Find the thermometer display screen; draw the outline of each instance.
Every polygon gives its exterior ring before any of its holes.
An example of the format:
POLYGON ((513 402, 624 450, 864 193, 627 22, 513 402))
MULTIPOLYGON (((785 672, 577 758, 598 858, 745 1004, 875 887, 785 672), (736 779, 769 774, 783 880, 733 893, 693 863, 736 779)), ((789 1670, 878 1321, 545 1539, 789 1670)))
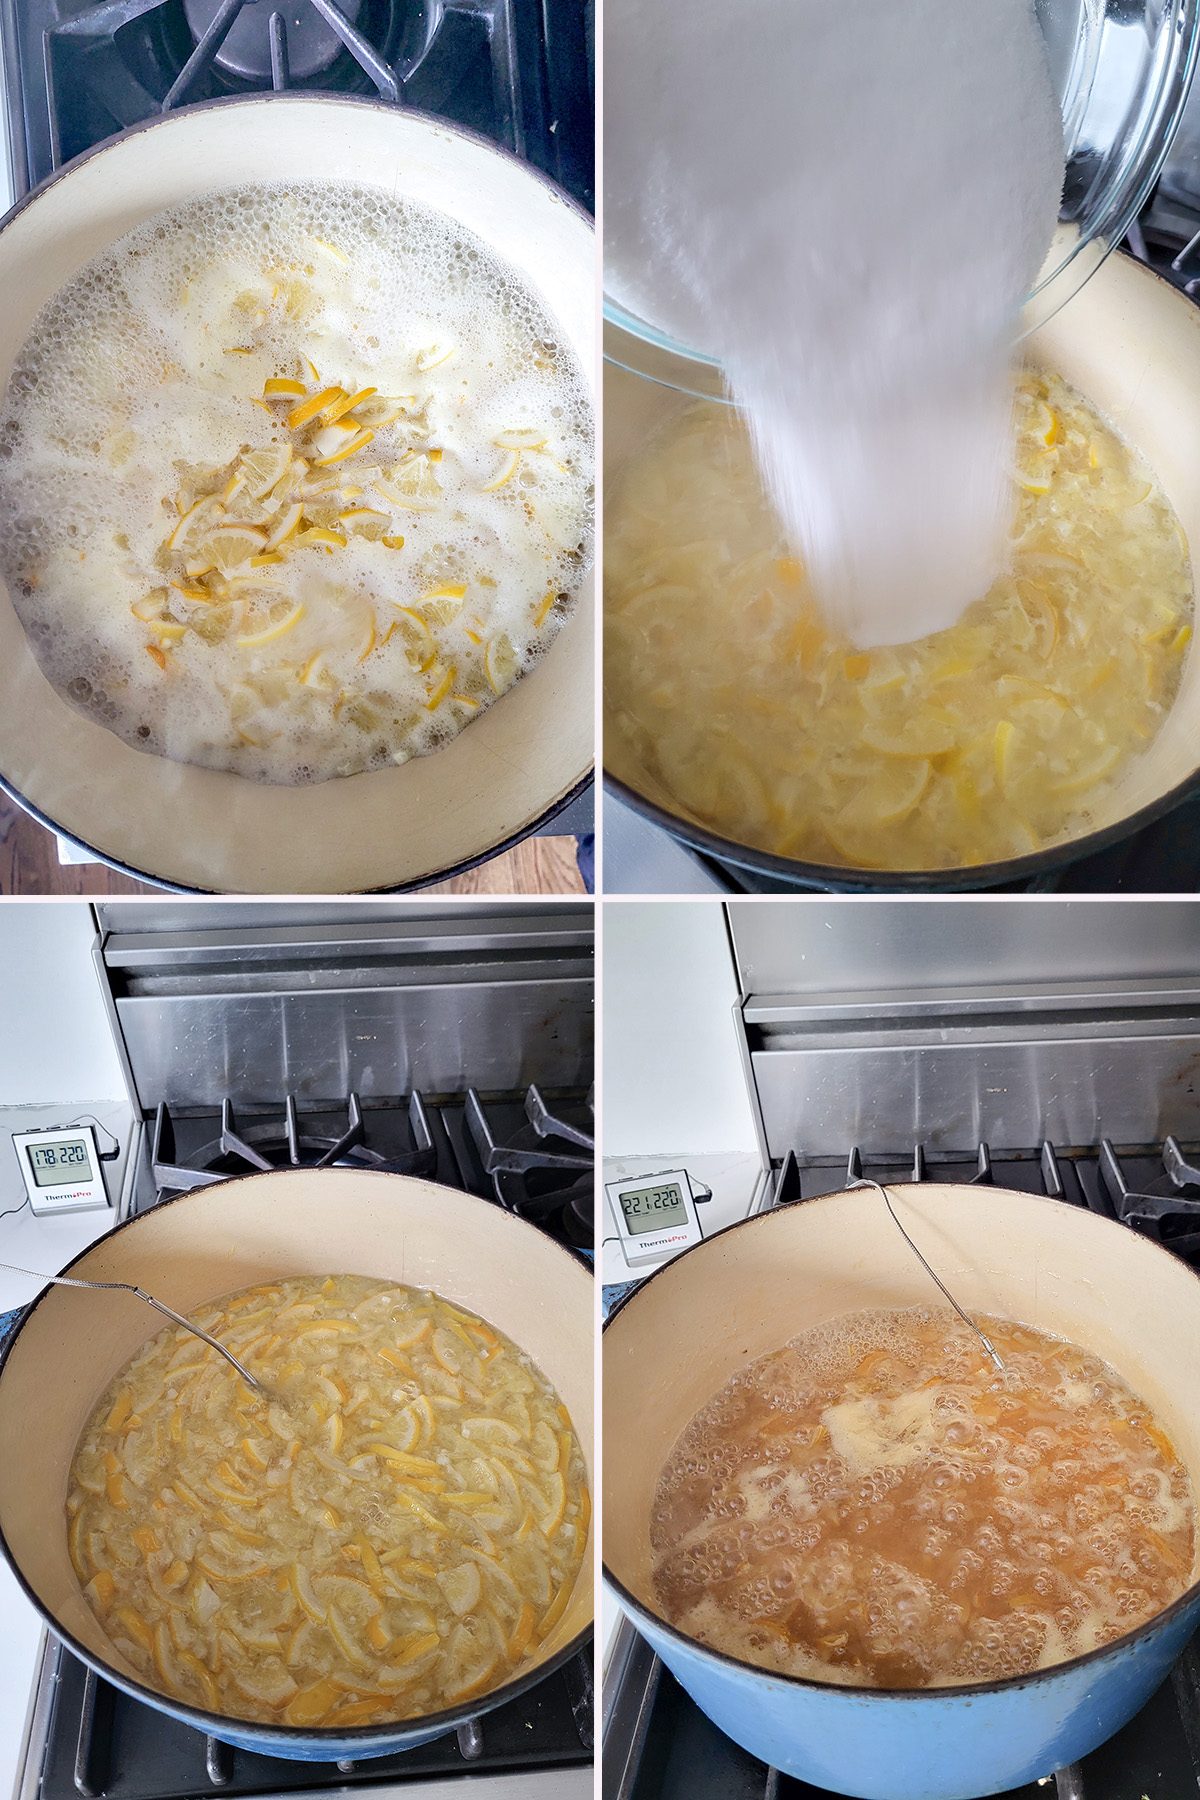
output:
POLYGON ((623 1192, 619 1196, 628 1232, 632 1235, 639 1236, 688 1223, 688 1215, 679 1183, 667 1183, 623 1192))
POLYGON ((91 1183, 95 1178, 86 1144, 78 1139, 26 1146, 36 1187, 44 1188, 91 1183))

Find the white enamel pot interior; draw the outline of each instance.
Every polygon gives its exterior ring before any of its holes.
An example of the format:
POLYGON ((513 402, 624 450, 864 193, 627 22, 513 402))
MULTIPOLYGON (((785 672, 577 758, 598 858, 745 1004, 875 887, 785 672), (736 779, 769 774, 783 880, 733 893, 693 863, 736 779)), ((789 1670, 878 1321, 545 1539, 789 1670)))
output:
MULTIPOLYGON (((572 617, 538 667, 442 750, 400 766, 303 787, 273 787, 138 752, 61 700, 38 668, 8 595, 0 583, 0 781, 35 815, 134 874, 186 889, 250 892, 340 892, 419 885, 491 854, 528 833, 585 781, 593 759, 593 600, 590 576, 572 617)), ((486 141, 422 114, 372 103, 288 94, 198 106, 135 129, 76 160, 12 212, 0 234, 0 390, 42 304, 92 258, 143 221, 164 210, 245 182, 356 181, 434 207, 468 228, 517 269, 543 302, 591 384, 594 373, 595 267, 591 224, 562 191, 486 141)))
MULTIPOLYGON (((306 1274, 354 1273, 428 1288, 484 1317, 528 1352, 568 1408, 590 1473, 593 1467, 593 1284, 583 1265, 536 1228, 482 1199, 417 1179, 372 1171, 288 1170, 240 1178, 162 1204, 100 1238, 65 1271, 84 1278, 134 1283, 184 1314, 205 1301, 262 1280, 306 1274)), ((23 1588, 57 1636, 101 1674, 148 1703, 211 1734, 277 1754, 324 1759, 377 1754, 451 1730, 462 1720, 514 1697, 582 1647, 592 1626, 592 1560, 587 1551, 566 1611, 519 1676, 459 1708, 407 1722, 359 1729, 300 1730, 221 1718, 150 1689, 108 1640, 83 1598, 68 1555, 64 1507, 68 1473, 79 1435, 101 1391, 141 1344, 158 1333, 160 1317, 131 1295, 49 1287, 28 1311, 0 1363, 0 1545, 23 1588)))
MULTIPOLYGON (((725 1705, 724 1730, 774 1765, 849 1794, 977 1795, 1019 1785, 1017 1779, 989 1780, 1011 1754, 1020 1763, 1023 1731, 1038 1745, 1065 1745, 1066 1754, 1032 1769, 1037 1777, 1102 1741, 1130 1717, 1166 1673, 1173 1652, 1138 1692, 1138 1659, 1173 1632, 1186 1638, 1200 1591, 1195 1585, 1154 1621, 1113 1645, 1036 1675, 969 1687, 911 1690, 849 1689, 767 1673, 693 1643, 665 1622, 652 1583, 649 1525, 656 1480, 676 1440, 697 1410, 745 1366, 809 1328, 853 1310, 945 1304, 872 1189, 790 1204, 730 1227, 672 1261, 635 1290, 607 1324, 603 1337, 604 1571, 700 1704, 725 1705)), ((1149 1403, 1173 1440, 1200 1495, 1200 1418, 1193 1377, 1200 1360, 1200 1282, 1186 1264, 1116 1222, 1052 1199, 1005 1190, 928 1183, 888 1189, 906 1230, 967 1312, 1006 1315, 1070 1340, 1103 1358, 1149 1403)))
MULTIPOLYGON (((1192 546, 1200 546, 1200 308, 1152 271, 1124 254, 1113 254, 1061 311, 1025 343, 1028 361, 1057 371, 1082 392, 1141 451, 1161 482, 1192 546)), ((685 815, 610 731, 606 737, 606 769, 619 796, 691 844, 725 860, 807 886, 925 890, 982 887, 1033 876, 1108 846, 1179 804, 1200 782, 1200 654, 1192 643, 1175 706, 1157 738, 1075 837, 1036 854, 963 870, 925 872, 870 870, 813 864, 773 855, 724 837, 685 815)), ((606 364, 604 394, 605 491, 614 505, 623 468, 657 425, 692 403, 691 397, 606 364)))

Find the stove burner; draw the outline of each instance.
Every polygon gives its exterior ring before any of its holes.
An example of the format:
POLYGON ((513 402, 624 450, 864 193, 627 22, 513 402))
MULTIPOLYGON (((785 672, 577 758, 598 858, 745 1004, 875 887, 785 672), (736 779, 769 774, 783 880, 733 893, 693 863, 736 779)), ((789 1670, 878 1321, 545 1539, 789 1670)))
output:
POLYGON ((476 1090, 468 1090, 465 1110, 468 1127, 487 1175, 491 1177, 496 1196, 505 1208, 531 1221, 555 1225, 569 1244, 588 1250, 594 1245, 594 1137, 575 1125, 551 1113, 537 1087, 530 1086, 524 1103, 529 1124, 518 1129, 504 1145, 497 1143, 476 1090))
MULTIPOLYGON (((232 18, 213 58, 214 65, 248 82, 280 84, 275 78, 281 56, 288 76, 296 81, 310 78, 329 69, 343 47, 344 39, 325 16, 325 9, 305 0, 282 6, 277 0, 245 0, 233 8, 232 18)), ((231 14, 230 0, 184 0, 184 11, 197 45, 204 45, 207 34, 217 35, 231 14)), ((362 0, 339 0, 338 9, 347 25, 355 26, 362 10, 362 0)))
POLYGON ((421 1095, 414 1091, 409 1102, 408 1115, 414 1150, 389 1159, 366 1144, 362 1110, 358 1095, 351 1093, 347 1107, 348 1127, 338 1138, 302 1130, 294 1096, 286 1096, 283 1133, 272 1119, 239 1130, 230 1099, 223 1100, 221 1136, 200 1147, 186 1164, 176 1163, 174 1128, 165 1102, 159 1105, 155 1119, 152 1160, 154 1178, 159 1190, 187 1191, 254 1170, 263 1171, 292 1167, 359 1167, 434 1179, 437 1171, 437 1155, 421 1095))

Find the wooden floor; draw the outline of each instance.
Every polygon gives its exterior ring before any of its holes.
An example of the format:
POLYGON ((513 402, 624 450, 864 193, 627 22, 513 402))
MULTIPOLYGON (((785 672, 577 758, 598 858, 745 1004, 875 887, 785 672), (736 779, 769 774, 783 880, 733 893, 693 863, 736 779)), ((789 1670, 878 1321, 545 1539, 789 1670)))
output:
MULTIPOLYGON (((115 872, 101 863, 66 867, 58 862, 57 839, 0 793, 0 894, 97 895, 152 893, 160 891, 115 872)), ((507 894, 581 894, 586 891, 576 866, 574 838, 529 838, 515 849, 462 876, 420 891, 432 894, 502 895, 507 894)))

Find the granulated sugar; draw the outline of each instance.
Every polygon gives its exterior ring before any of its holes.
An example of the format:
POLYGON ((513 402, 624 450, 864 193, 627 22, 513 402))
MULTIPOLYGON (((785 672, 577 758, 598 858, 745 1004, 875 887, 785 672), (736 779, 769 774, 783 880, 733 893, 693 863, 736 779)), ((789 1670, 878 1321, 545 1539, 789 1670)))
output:
POLYGON ((1009 504, 1010 366, 1021 303, 1035 282, 1055 227, 1064 171, 1061 120, 1030 0, 745 0, 735 8, 719 0, 606 0, 606 287, 633 312, 722 363, 734 398, 748 414, 762 476, 832 621, 862 646, 909 640, 949 626, 1000 572, 1009 504))

